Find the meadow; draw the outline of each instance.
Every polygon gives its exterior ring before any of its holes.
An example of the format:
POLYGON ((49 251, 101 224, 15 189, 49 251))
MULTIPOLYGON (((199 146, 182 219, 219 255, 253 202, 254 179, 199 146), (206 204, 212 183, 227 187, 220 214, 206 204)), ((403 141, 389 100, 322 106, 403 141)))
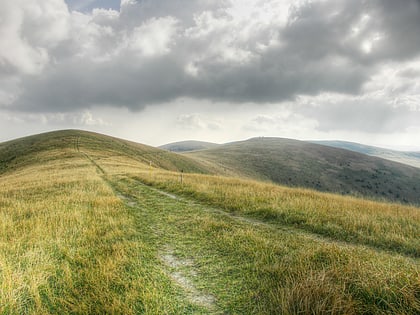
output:
POLYGON ((417 207, 404 205, 396 203, 385 203, 354 197, 323 193, 307 189, 292 188, 249 180, 211 175, 191 174, 182 174, 182 183, 180 173, 156 170, 152 174, 148 172, 139 173, 136 178, 142 182, 216 206, 235 214, 243 215, 283 226, 292 226, 328 238, 345 242, 365 245, 418 258, 420 257, 420 212, 417 207))
POLYGON ((154 255, 154 250, 143 240, 145 236, 138 230, 131 212, 98 173, 97 169, 85 156, 71 148, 61 149, 39 152, 31 156, 36 162, 0 177, 0 314, 137 314, 182 313, 184 308, 196 309, 192 303, 179 306, 180 292, 158 267, 159 261, 154 255))
POLYGON ((31 150, 27 155, 21 154, 3 167, 0 176, 0 314, 416 314, 420 312, 419 208, 395 203, 384 203, 241 179, 194 173, 206 171, 204 167, 172 154, 167 161, 164 153, 95 135, 78 132, 66 132, 48 136, 42 140, 42 150, 31 150))

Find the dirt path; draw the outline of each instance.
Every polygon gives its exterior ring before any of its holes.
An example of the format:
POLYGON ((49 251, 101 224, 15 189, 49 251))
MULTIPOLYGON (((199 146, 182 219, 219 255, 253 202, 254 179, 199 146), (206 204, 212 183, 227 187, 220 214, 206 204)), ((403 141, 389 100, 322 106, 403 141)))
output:
MULTIPOLYGON (((174 282, 183 289, 189 301, 194 304, 204 307, 212 314, 217 314, 221 313, 217 310, 216 299, 212 294, 204 292, 196 288, 196 287, 191 279, 198 276, 198 271, 194 266, 194 262, 191 260, 181 259, 174 254, 173 250, 169 247, 165 246, 164 250, 159 253, 159 257, 166 268, 165 271, 174 282)), ((112 184, 104 177, 107 175, 104 169, 99 165, 86 153, 79 150, 79 140, 77 140, 77 151, 82 153, 92 164, 96 168, 103 178, 108 184, 112 184)), ((128 196, 117 190, 116 195, 120 200, 130 207, 135 207, 139 205, 133 196, 128 196)), ((151 190, 171 199, 179 199, 179 197, 152 187, 146 186, 151 190)))
MULTIPOLYGON (((143 284, 147 287, 150 282, 151 290, 146 292, 151 296, 156 293, 155 304, 170 298, 170 303, 164 304, 163 310, 178 309, 172 314, 235 314, 286 313, 278 306, 289 305, 294 310, 302 307, 303 311, 298 313, 309 313, 303 309, 306 302, 301 300, 310 292, 304 290, 290 301, 278 298, 285 292, 296 292, 300 283, 316 280, 315 289, 319 286, 328 290, 333 288, 339 298, 347 298, 347 294, 352 294, 357 303, 365 303, 358 300, 360 293, 340 293, 342 288, 351 287, 352 267, 359 279, 365 279, 376 270, 376 257, 388 259, 392 258, 376 252, 388 252, 366 245, 349 243, 317 234, 301 228, 249 216, 243 213, 231 213, 213 205, 206 204, 187 196, 179 196, 144 184, 133 174, 107 175, 107 167, 84 152, 79 151, 97 170, 97 174, 112 188, 115 194, 123 203, 138 236, 134 241, 140 240, 144 247, 139 247, 135 252, 136 257, 146 248, 150 248, 149 254, 138 261, 150 261, 154 263, 147 266, 149 271, 155 273, 155 278, 147 277, 143 284), (336 270, 342 266, 335 264, 337 255, 342 253, 345 257, 356 257, 354 266, 352 260, 343 260, 343 270, 336 270), (356 262, 367 261, 375 263, 375 267, 365 271, 356 262), (330 279, 324 275, 329 272, 338 277, 330 279), (325 261, 318 262, 325 256, 325 261), (310 275, 305 276, 309 269, 310 275)), ((323 305, 323 295, 311 302, 310 309, 314 309, 313 304, 327 310, 323 305)), ((392 295, 390 299, 378 290, 380 298, 387 302, 396 300, 392 295)), ((411 262, 404 262, 411 273, 411 262)), ((391 253, 399 262, 403 262, 395 253, 391 253)), ((401 291, 395 291, 401 301, 401 291)), ((398 269, 393 275, 397 275, 401 271, 398 269)))
MULTIPOLYGON (((277 224, 269 223, 253 218, 241 216, 219 209, 207 207, 205 207, 205 211, 207 212, 226 216, 236 221, 257 226, 262 226, 266 228, 278 230, 279 229, 293 233, 298 234, 313 240, 325 243, 334 244, 341 246, 356 247, 371 247, 364 245, 354 244, 350 244, 343 241, 339 241, 328 238, 296 228, 284 226, 280 226, 277 224)), ((167 192, 145 184, 137 179, 138 183, 147 187, 147 188, 164 196, 176 200, 183 200, 191 203, 198 204, 194 200, 182 198, 182 197, 167 192)), ((75 145, 78 151, 86 157, 98 171, 102 175, 107 175, 104 169, 97 163, 86 153, 80 150, 80 141, 78 138, 75 145)), ((134 199, 125 195, 120 192, 117 192, 117 196, 127 204, 132 207, 136 206, 136 203, 134 199)), ((378 250, 378 249, 372 247, 373 249, 378 250)), ((108 182, 105 178, 104 180, 108 182)))
POLYGON ((164 264, 167 268, 168 275, 186 292, 188 298, 192 303, 197 304, 206 308, 210 311, 214 311, 217 309, 215 297, 211 294, 198 290, 192 281, 192 278, 199 276, 198 271, 195 267, 194 261, 190 259, 182 259, 176 256, 171 248, 166 247, 164 251, 159 254, 160 258, 164 264))

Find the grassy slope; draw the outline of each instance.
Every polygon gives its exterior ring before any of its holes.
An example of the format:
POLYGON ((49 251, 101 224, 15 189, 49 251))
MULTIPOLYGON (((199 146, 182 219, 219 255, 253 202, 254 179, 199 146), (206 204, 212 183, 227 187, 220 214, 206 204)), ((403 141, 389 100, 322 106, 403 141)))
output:
POLYGON ((119 141, 92 134, 65 132, 56 137, 48 135, 49 145, 42 141, 27 156, 19 155, 0 177, 0 314, 132 314, 136 313, 153 314, 290 314, 314 312, 336 314, 416 314, 420 311, 419 298, 420 291, 418 249, 418 208, 382 204, 253 182, 202 175, 184 174, 181 186, 179 172, 170 172, 149 166, 148 160, 154 153, 142 162, 137 153, 122 153, 119 141), (175 199, 159 190, 145 186, 144 182, 176 192, 185 197, 175 199), (322 226, 329 221, 329 234, 310 226, 322 226), (343 237, 342 231, 347 231, 352 237, 343 237), (54 138, 62 139, 60 146, 54 138))
MULTIPOLYGON (((99 134, 90 132, 74 130, 64 130, 36 135, 3 143, 0 144, 0 174, 5 172, 36 163, 37 154, 53 148, 60 149, 65 149, 72 148, 77 151, 77 146, 83 142, 85 145, 85 149, 92 153, 96 158, 108 158, 122 155, 130 158, 132 163, 142 163, 169 170, 182 170, 186 172, 207 173, 207 169, 202 165, 189 158, 177 155, 167 151, 144 145, 99 134)), ((61 156, 52 156, 51 159, 64 158, 67 150, 63 150, 61 156)))
POLYGON ((420 204, 420 169, 382 159, 368 156, 355 152, 300 141, 277 138, 257 138, 228 144, 212 149, 185 154, 213 167, 215 171, 229 175, 240 175, 250 178, 270 181, 290 186, 313 188, 322 191, 361 195, 381 199, 420 204))
POLYGON ((133 178, 119 179, 119 189, 136 198, 136 205, 149 210, 141 215, 151 218, 154 231, 158 231, 155 242, 166 251, 170 251, 182 262, 188 262, 173 271, 188 274, 198 287, 216 297, 218 309, 228 314, 294 314, 303 313, 358 314, 362 313, 375 314, 413 314, 420 309, 416 300, 420 288, 418 280, 418 263, 414 263, 409 259, 380 252, 363 247, 354 247, 315 238, 300 231, 254 221, 241 220, 239 216, 231 216, 213 207, 204 207, 187 199, 174 200, 149 190, 133 178), (156 198, 144 198, 145 193, 156 198))
MULTIPOLYGON (((7 144, 1 155, 5 156, 10 153, 9 144, 16 148, 16 157, 6 168, 0 179, 0 314, 126 314, 145 313, 149 314, 195 312, 201 309, 187 301, 159 266, 160 262, 154 255, 155 251, 148 243, 129 209, 115 194, 98 169, 86 156, 84 152, 79 152, 75 146, 79 137, 79 145, 93 151, 100 148, 103 159, 116 157, 113 146, 119 146, 120 142, 112 143, 109 138, 81 132, 66 131, 27 138, 7 144), (24 156, 25 148, 30 152, 24 156)), ((128 155, 120 161, 126 165, 136 163, 137 169, 147 167, 128 155)))
POLYGON ((377 147, 364 145, 362 144, 343 141, 314 141, 312 142, 333 147, 340 148, 357 152, 389 160, 401 163, 420 168, 420 152, 399 151, 386 149, 377 147))
POLYGON ((302 230, 339 241, 370 246, 374 248, 420 258, 420 243, 418 236, 420 229, 420 215, 419 208, 387 203, 380 203, 357 198, 340 196, 303 189, 290 188, 269 184, 232 178, 225 178, 217 176, 189 174, 184 176, 181 184, 178 174, 164 171, 155 171, 152 175, 142 172, 137 174, 137 178, 146 183, 177 193, 183 194, 219 207, 233 213, 243 215, 283 226, 298 227, 302 230))

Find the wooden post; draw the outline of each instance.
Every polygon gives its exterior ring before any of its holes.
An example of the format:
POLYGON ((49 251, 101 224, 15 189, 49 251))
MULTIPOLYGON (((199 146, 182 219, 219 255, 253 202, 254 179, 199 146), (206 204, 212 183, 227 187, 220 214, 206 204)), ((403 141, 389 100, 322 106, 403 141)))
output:
POLYGON ((180 183, 183 184, 183 170, 181 170, 180 177, 180 183))

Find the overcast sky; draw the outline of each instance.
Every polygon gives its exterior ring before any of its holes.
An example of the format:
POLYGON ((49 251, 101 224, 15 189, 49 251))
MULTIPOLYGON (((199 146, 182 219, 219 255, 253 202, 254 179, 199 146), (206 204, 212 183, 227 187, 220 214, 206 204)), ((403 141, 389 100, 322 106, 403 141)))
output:
POLYGON ((258 136, 273 136, 300 139, 336 139, 397 148, 420 150, 420 0, 316 0, 312 1, 270 0, 50 0, 0 0, 0 141, 45 131, 70 128, 90 130, 153 145, 188 139, 195 139, 220 143, 258 136))

